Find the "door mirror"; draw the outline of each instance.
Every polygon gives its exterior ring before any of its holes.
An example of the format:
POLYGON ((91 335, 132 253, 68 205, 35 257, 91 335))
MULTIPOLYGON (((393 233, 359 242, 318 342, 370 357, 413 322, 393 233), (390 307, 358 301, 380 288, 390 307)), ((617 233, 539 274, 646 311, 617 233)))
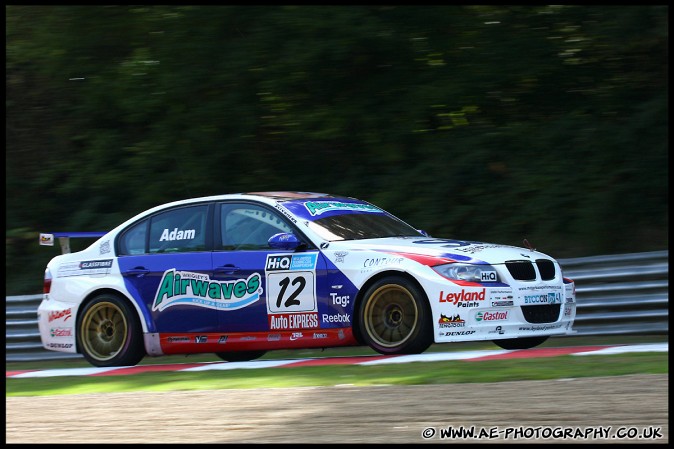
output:
POLYGON ((290 250, 294 250, 299 247, 303 243, 292 233, 277 233, 270 237, 268 241, 269 246, 273 249, 290 250))

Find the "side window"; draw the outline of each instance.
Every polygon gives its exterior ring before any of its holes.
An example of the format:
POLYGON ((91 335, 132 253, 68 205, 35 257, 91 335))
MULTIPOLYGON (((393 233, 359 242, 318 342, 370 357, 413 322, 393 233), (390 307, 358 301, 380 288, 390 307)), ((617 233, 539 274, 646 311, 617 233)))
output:
POLYGON ((148 221, 144 220, 128 229, 121 235, 119 242, 119 255, 136 255, 145 253, 145 246, 148 221))
POLYGON ((158 214, 152 217, 150 223, 150 230, 149 253, 158 253, 201 251, 205 250, 208 205, 198 205, 200 206, 185 207, 158 214))
POLYGON ((220 214, 220 221, 222 249, 227 250, 261 250, 269 248, 268 239, 275 234, 283 232, 291 232, 290 226, 284 221, 280 215, 265 208, 250 204, 222 204, 220 214))

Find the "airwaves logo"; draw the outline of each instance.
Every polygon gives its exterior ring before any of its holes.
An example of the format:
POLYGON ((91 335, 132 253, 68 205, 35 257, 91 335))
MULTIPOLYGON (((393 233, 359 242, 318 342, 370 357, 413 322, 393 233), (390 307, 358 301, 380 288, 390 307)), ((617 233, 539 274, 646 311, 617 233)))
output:
POLYGON ((303 203, 308 212, 313 216, 317 216, 326 212, 338 210, 349 211, 374 212, 382 213, 383 211, 379 208, 370 204, 358 203, 347 203, 336 201, 311 201, 303 203))
POLYGON ((246 279, 240 279, 232 281, 221 281, 211 280, 208 275, 200 273, 178 271, 172 269, 165 271, 153 301, 152 311, 162 311, 170 307, 178 305, 185 305, 201 307, 218 310, 229 311, 240 309, 250 305, 257 301, 262 293, 261 282, 261 274, 253 273, 246 279))

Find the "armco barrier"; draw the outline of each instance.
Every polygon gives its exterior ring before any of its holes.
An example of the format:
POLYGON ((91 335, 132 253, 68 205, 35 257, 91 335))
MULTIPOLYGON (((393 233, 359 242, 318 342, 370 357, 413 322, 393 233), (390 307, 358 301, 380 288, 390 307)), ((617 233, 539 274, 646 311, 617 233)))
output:
MULTIPOLYGON (((565 276, 575 280, 578 306, 574 328, 578 335, 646 334, 668 334, 668 250, 653 252, 587 257, 570 259, 559 259, 565 276)), ((6 298, 6 361, 31 361, 82 357, 79 355, 60 353, 43 349, 38 332, 36 311, 43 295, 10 296, 6 298)))

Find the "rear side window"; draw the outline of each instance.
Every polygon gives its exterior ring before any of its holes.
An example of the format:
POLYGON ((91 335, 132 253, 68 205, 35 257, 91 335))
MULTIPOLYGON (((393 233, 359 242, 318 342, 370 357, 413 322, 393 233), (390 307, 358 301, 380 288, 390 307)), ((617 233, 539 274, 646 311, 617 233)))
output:
POLYGON ((138 255, 146 253, 146 240, 148 221, 144 220, 128 229, 122 234, 119 240, 119 255, 138 255))
POLYGON ((200 205, 198 206, 186 207, 175 209, 155 215, 150 219, 149 232, 149 253, 157 253, 201 251, 206 250, 206 234, 208 211, 208 205, 200 205))

